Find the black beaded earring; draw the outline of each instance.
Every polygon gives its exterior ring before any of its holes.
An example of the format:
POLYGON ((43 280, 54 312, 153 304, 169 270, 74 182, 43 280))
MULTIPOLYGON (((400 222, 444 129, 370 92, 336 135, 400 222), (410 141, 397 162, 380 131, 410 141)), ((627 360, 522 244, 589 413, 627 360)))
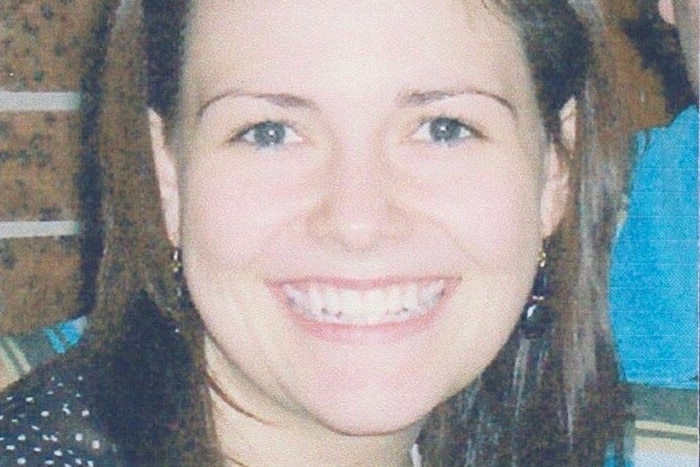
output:
POLYGON ((547 277, 546 264, 547 256, 544 248, 540 253, 538 268, 529 299, 524 306, 521 316, 519 325, 520 331, 525 338, 532 339, 536 339, 543 336, 550 326, 553 320, 553 316, 551 310, 544 303, 548 291, 547 286, 547 277))

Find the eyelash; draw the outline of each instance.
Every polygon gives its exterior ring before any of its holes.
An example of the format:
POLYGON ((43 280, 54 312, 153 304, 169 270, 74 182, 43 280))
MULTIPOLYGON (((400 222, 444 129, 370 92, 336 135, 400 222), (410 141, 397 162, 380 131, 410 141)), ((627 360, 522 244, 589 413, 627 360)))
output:
MULTIPOLYGON (((301 138, 291 124, 282 120, 266 120, 249 124, 229 139, 229 143, 243 143, 259 149, 276 149, 289 143, 302 142, 301 138), (265 126, 269 126, 267 136, 274 139, 269 141, 261 141, 267 135, 255 135, 255 131, 264 130, 265 126), (283 129, 282 133, 273 134, 278 128, 283 129), (274 141, 275 137, 281 138, 279 142, 274 141)), ((465 140, 476 138, 483 138, 483 134, 470 125, 457 118, 445 116, 423 118, 418 128, 412 135, 412 139, 424 142, 442 145, 450 147, 459 144, 465 140), (437 136, 431 133, 437 131, 443 131, 442 140, 436 140, 437 136)))
MULTIPOLYGON (((265 120, 247 125, 242 129, 229 139, 229 143, 241 143, 253 146, 258 149, 275 149, 286 144, 300 142, 302 139, 292 125, 284 121, 278 120, 265 120), (284 139, 284 141, 267 143, 259 141, 254 132, 263 129, 266 125, 270 126, 269 131, 274 131, 273 125, 283 128, 284 132, 280 134, 274 135, 268 132, 268 136, 272 137, 277 136, 284 139), (292 141, 287 140, 291 137, 292 141)), ((266 136, 264 134, 260 136, 266 136)))
POLYGON ((442 115, 437 117, 431 117, 423 119, 418 129, 413 133, 412 137, 420 141, 448 146, 452 146, 460 143, 465 140, 475 138, 480 139, 484 137, 483 133, 461 120, 463 119, 442 115), (458 134, 447 134, 446 137, 454 137, 454 140, 435 141, 431 132, 434 130, 433 125, 437 125, 441 123, 444 125, 451 124, 457 126, 452 130, 458 130, 458 134))

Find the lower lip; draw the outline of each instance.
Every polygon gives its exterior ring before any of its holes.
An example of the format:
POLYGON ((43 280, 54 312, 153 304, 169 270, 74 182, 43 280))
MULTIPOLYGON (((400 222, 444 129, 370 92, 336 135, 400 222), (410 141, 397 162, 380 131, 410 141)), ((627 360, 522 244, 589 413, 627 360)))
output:
POLYGON ((373 325, 358 325, 321 322, 312 319, 293 309, 286 295, 279 286, 271 286, 272 291, 294 324, 308 334, 318 339, 332 343, 355 344, 383 344, 396 342, 425 332, 431 328, 445 306, 456 286, 456 280, 446 280, 446 285, 437 305, 424 314, 398 322, 391 322, 373 325))

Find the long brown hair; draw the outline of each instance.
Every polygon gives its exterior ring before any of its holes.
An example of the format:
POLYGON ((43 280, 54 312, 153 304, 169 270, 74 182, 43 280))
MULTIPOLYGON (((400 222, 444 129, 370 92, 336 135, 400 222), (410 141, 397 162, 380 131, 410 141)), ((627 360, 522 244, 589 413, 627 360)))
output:
MULTIPOLYGON (((426 465, 497 465, 601 465, 610 448, 621 450, 625 412, 607 314, 607 275, 610 244, 627 181, 628 165, 627 137, 620 131, 621 120, 605 40, 605 26, 593 0, 495 0, 485 3, 504 12, 520 36, 530 64, 544 126, 570 170, 570 197, 563 223, 548 241, 552 296, 547 299, 558 318, 542 339, 526 339, 516 330, 495 359, 473 384, 434 410, 418 440, 426 465), (560 140, 559 111, 572 96, 577 102, 577 141, 572 151, 560 140)), ((170 124, 176 118, 182 51, 189 6, 188 0, 125 0, 112 17, 114 23, 101 87, 102 103, 96 129, 103 179, 104 254, 98 281, 100 286, 91 340, 100 377, 96 380, 109 433, 138 465, 214 465, 220 463, 209 417, 209 403, 203 354, 204 328, 193 306, 178 300, 169 264, 170 250, 159 208, 159 195, 152 164, 146 110, 153 107, 170 124)))

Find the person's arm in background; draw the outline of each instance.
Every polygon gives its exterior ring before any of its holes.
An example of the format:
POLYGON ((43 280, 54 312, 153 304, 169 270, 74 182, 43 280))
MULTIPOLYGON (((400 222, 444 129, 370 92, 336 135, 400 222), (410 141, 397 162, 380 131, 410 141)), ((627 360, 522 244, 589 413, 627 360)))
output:
POLYGON ((64 353, 69 348, 77 344, 83 333, 86 323, 86 318, 82 317, 74 320, 60 323, 53 326, 37 330, 31 333, 14 336, 6 336, 0 337, 0 391, 17 380, 34 368, 64 353))

